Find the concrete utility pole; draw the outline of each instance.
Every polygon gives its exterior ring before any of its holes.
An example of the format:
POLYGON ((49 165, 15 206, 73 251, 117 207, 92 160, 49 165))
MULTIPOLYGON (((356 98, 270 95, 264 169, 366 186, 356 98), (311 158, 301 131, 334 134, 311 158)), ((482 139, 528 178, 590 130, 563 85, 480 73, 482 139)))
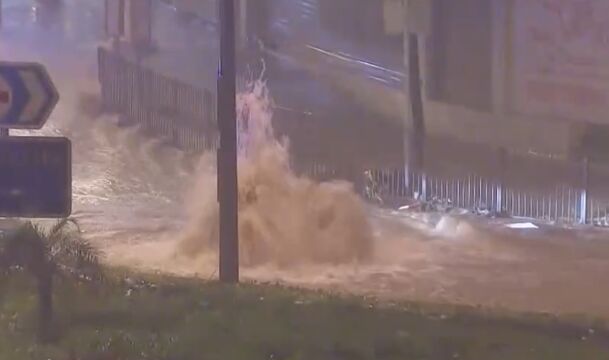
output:
POLYGON ((419 50, 419 41, 417 33, 408 33, 408 43, 409 65, 408 69, 411 119, 412 119, 409 142, 410 146, 410 153, 409 163, 413 170, 419 172, 424 171, 425 127, 423 105, 423 99, 421 81, 420 59, 419 50))
POLYGON ((124 22, 124 32, 127 39, 139 52, 146 52, 152 49, 152 1, 148 0, 128 0, 123 7, 124 14, 120 14, 125 16, 124 22))
POLYGON ((218 197, 220 213, 219 276, 221 281, 227 283, 237 283, 239 278, 238 203, 237 154, 236 88, 235 4, 233 0, 220 0, 219 8, 220 26, 220 65, 218 77, 218 110, 217 117, 220 133, 220 147, 218 151, 218 197))
POLYGON ((125 18, 126 0, 105 0, 105 34, 107 38, 112 40, 112 49, 118 50, 121 40, 125 34, 125 18))
MULTIPOLYGON (((408 95, 409 108, 407 115, 405 145, 408 154, 407 163, 407 170, 417 175, 422 175, 420 195, 426 201, 425 160, 425 138, 426 134, 425 127, 422 80, 420 45, 420 39, 431 33, 433 8, 432 1, 426 0, 407 0, 405 4, 404 51, 405 49, 408 80, 406 91, 408 95)), ((414 189, 413 184, 409 184, 412 192, 414 189)))
MULTIPOLYGON (((4 91, 0 90, 0 104, 7 104, 10 100, 10 95, 8 91, 4 91)), ((9 129, 7 128, 0 128, 0 137, 5 137, 10 135, 9 133, 9 129)), ((1 4, 2 0, 0 0, 0 17, 1 15, 1 4)))

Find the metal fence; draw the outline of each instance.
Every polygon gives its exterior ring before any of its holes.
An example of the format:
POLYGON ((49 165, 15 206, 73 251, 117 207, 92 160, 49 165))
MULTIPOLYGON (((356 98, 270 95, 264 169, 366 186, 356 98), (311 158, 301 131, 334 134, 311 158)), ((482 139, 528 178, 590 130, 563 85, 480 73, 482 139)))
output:
MULTIPOLYGON (((544 188, 530 188, 511 185, 492 177, 484 177, 474 174, 463 176, 437 176, 429 173, 419 174, 409 173, 407 169, 366 170, 366 195, 370 201, 393 203, 406 202, 413 198, 426 202, 438 203, 451 207, 471 210, 476 213, 537 219, 558 224, 586 224, 598 226, 609 226, 609 195, 604 186, 593 187, 586 180, 578 187, 560 179, 554 179, 544 188)), ((597 184, 609 184, 601 173, 596 176, 597 184)), ((584 179, 590 175, 589 170, 585 170, 584 179)))
POLYGON ((106 111, 119 113, 129 122, 138 124, 145 130, 156 136, 165 138, 177 146, 186 150, 200 151, 207 149, 215 149, 217 145, 216 101, 213 93, 206 89, 201 89, 159 74, 154 71, 127 59, 112 50, 100 47, 98 51, 99 77, 101 88, 102 105, 106 111))
MULTIPOLYGON (((527 186, 540 176, 529 172, 539 167, 534 163, 527 168, 529 178, 511 179, 500 176, 482 176, 474 170, 469 172, 436 174, 433 170, 420 173, 410 173, 406 167, 399 169, 372 169, 352 164, 331 164, 315 159, 292 159, 293 170, 319 180, 343 179, 351 181, 362 195, 370 201, 394 204, 404 203, 413 198, 439 203, 480 213, 502 214, 543 220, 548 222, 568 224, 579 223, 601 226, 609 226, 609 191, 604 190, 609 182, 609 170, 596 165, 589 166, 562 160, 554 163, 564 169, 536 187, 527 186)), ((137 124, 154 136, 160 137, 185 150, 198 151, 216 151, 218 144, 215 95, 210 90, 198 88, 159 74, 152 70, 126 59, 113 51, 102 47, 99 51, 99 78, 101 85, 102 104, 107 111, 119 113, 131 123, 137 124)), ((513 165, 509 173, 522 173, 524 168, 513 165)))

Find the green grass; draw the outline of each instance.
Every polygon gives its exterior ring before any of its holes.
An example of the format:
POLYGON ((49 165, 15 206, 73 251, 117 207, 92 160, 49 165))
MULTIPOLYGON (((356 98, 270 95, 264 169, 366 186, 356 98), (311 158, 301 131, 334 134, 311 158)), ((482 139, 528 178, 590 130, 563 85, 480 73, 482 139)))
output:
POLYGON ((95 286, 61 282, 56 283, 57 341, 50 345, 39 345, 36 340, 36 301, 33 285, 27 277, 19 275, 10 280, 0 298, 0 360, 41 359, 133 359, 184 360, 188 359, 231 360, 284 359, 288 360, 392 359, 447 360, 451 359, 514 360, 544 359, 553 360, 609 360, 609 335, 599 328, 592 332, 586 327, 566 324, 555 318, 530 316, 495 316, 489 313, 438 306, 431 308, 423 304, 395 305, 372 304, 357 298, 336 297, 323 293, 260 285, 223 286, 219 284, 169 278, 154 278, 154 286, 146 285, 127 296, 128 287, 124 282, 110 279, 102 285, 95 286))

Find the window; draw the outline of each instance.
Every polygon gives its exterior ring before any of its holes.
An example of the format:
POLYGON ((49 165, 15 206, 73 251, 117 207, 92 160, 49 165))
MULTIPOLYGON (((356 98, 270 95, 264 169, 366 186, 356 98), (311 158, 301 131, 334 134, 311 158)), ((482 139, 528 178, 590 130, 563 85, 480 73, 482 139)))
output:
POLYGON ((491 2, 487 0, 434 0, 433 28, 429 50, 430 60, 430 74, 429 95, 432 99, 456 105, 460 105, 482 110, 490 110, 492 105, 492 87, 491 83, 492 61, 492 37, 491 2))

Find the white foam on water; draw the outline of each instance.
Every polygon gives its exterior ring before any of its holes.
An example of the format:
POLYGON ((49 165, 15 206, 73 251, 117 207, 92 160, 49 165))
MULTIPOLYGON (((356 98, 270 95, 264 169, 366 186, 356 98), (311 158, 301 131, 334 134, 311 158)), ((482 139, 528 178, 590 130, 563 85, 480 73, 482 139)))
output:
MULTIPOLYGON (((238 163, 240 252, 243 265, 248 266, 271 264, 284 268, 306 263, 329 264, 360 262, 371 259, 373 255, 373 235, 362 200, 356 195, 349 183, 336 181, 321 183, 295 174, 289 166, 289 147, 287 139, 277 139, 273 136, 271 102, 267 88, 262 81, 255 81, 247 92, 238 95, 239 159, 238 163)), ((194 200, 194 204, 189 204, 189 223, 187 228, 179 234, 178 252, 191 258, 216 251, 218 242, 218 210, 216 188, 216 171, 213 157, 203 156, 198 174, 198 181, 190 198, 194 200)))

